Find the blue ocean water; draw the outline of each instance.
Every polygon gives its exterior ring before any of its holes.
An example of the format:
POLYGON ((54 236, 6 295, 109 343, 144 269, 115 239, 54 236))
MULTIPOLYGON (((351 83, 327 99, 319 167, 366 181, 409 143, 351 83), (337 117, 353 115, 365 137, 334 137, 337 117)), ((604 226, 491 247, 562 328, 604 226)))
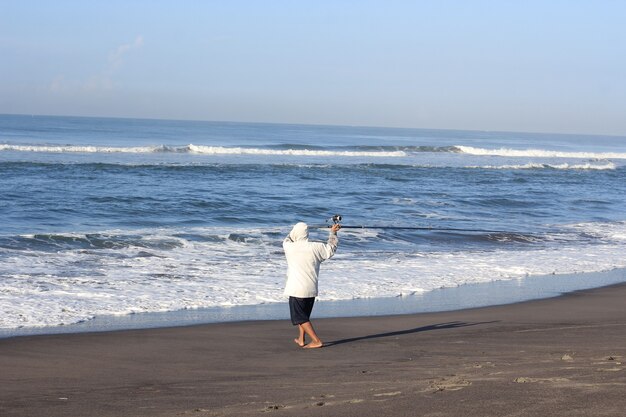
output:
MULTIPOLYGON (((341 213, 344 225, 380 227, 341 230, 339 254, 323 267, 320 299, 335 300, 415 294, 468 283, 518 279, 525 276, 599 271, 626 267, 626 137, 616 137, 411 129, 0 115, 0 308, 0 328, 74 323, 103 315, 282 302, 285 266, 280 242, 297 220, 324 227, 329 216, 341 213), (425 227, 433 230, 384 229, 388 227, 425 227)), ((326 228, 313 229, 312 238, 326 239, 326 228)))

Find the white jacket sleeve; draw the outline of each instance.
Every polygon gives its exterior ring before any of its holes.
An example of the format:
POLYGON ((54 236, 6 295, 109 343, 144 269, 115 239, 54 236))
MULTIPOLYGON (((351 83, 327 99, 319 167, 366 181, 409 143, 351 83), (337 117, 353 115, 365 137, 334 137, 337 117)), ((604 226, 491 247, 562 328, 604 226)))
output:
POLYGON ((318 251, 317 255, 319 260, 322 261, 326 260, 332 257, 336 252, 338 245, 338 237, 336 233, 331 232, 328 239, 327 243, 320 243, 318 246, 318 251))

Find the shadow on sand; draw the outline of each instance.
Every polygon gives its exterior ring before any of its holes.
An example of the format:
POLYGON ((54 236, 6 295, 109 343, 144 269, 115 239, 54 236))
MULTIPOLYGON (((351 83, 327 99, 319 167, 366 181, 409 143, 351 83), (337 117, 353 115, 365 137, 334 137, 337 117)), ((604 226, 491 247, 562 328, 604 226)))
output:
POLYGON ((498 321, 481 322, 475 323, 470 323, 455 321, 456 322, 451 322, 436 324, 409 329, 385 333, 376 334, 344 339, 328 342, 324 342, 324 347, 330 347, 342 344, 355 342, 365 340, 404 335, 428 331, 450 329, 494 323, 498 321))

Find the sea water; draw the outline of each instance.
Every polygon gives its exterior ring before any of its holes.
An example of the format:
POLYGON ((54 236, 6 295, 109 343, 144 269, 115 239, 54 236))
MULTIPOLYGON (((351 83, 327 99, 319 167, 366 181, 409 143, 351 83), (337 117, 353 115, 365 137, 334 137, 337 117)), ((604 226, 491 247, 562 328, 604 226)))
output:
POLYGON ((0 329, 76 323, 104 315, 282 303, 286 266, 281 244, 293 224, 302 220, 312 225, 311 239, 326 240, 330 216, 341 213, 345 226, 366 226, 341 230, 337 256, 322 266, 319 300, 346 300, 406 296, 464 284, 520 279, 524 277, 604 271, 626 266, 626 137, 326 126, 0 115, 0 329))

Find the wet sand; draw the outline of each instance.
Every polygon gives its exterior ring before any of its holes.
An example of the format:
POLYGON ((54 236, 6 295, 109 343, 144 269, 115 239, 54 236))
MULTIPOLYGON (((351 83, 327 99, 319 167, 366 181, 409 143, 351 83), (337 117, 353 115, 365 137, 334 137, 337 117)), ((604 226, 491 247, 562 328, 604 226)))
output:
POLYGON ((14 416, 346 416, 622 416, 626 406, 626 284, 572 293, 556 298, 500 306, 448 312, 397 316, 318 319, 313 323, 327 346, 321 349, 300 349, 293 341, 296 331, 287 320, 214 324, 162 329, 20 337, 0 340, 0 416, 14 416))

